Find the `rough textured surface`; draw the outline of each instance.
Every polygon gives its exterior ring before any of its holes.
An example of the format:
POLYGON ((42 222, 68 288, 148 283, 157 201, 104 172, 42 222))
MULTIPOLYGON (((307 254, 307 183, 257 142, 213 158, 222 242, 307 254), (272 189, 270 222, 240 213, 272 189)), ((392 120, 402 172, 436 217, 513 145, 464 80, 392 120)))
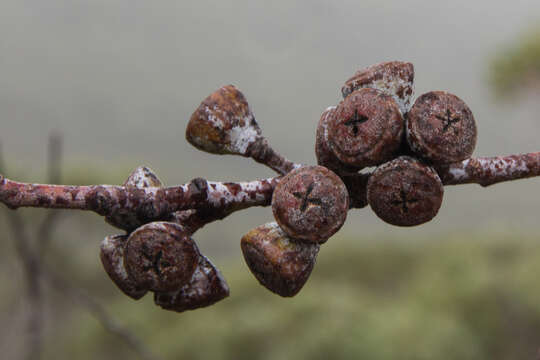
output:
POLYGON ((0 175, 0 201, 10 208, 15 209, 19 207, 37 207, 67 209, 90 210, 106 217, 107 221, 112 225, 130 232, 139 226, 149 222, 158 220, 165 221, 169 220, 174 212, 193 209, 209 209, 227 215, 232 212, 254 206, 269 206, 273 191, 280 178, 273 178, 237 183, 229 183, 209 182, 200 178, 193 179, 190 183, 178 186, 159 188, 153 187, 143 188, 108 185, 82 186, 36 184, 22 183, 6 179, 0 175))
POLYGON ((473 158, 456 163, 437 166, 437 171, 445 185, 453 185, 469 183, 477 183, 483 186, 487 186, 501 182, 514 180, 532 177, 540 175, 540 152, 517 155, 473 158))
POLYGON ((477 131, 475 120, 470 109, 461 99, 454 95, 443 91, 433 91, 422 95, 416 101, 407 117, 406 132, 407 140, 411 148, 417 155, 435 163, 450 163, 459 161, 469 158, 472 154, 476 145, 477 131))
POLYGON ((204 100, 193 114, 186 129, 186 139, 198 149, 212 153, 241 155, 252 158, 258 162, 266 165, 282 175, 298 166, 276 152, 262 135, 261 131, 249 106, 243 94, 235 87, 230 84, 219 89, 210 95, 204 100))
POLYGON ((275 219, 285 232, 293 238, 318 243, 323 243, 341 228, 346 218, 349 205, 349 197, 345 186, 340 178, 336 174, 324 167, 318 166, 307 166, 292 171, 284 177, 277 185, 272 198, 272 208, 275 219))
POLYGON ((154 295, 154 300, 157 305, 165 309, 180 312, 209 306, 225 298, 229 295, 229 287, 219 271, 205 256, 201 255, 197 266, 189 283, 180 288, 179 290, 171 292, 156 292, 154 295))
POLYGON ((133 186, 139 188, 158 187, 162 187, 163 185, 161 181, 157 176, 152 169, 144 166, 140 166, 135 169, 129 176, 126 180, 123 185, 126 186, 133 186))
POLYGON ((410 106, 410 102, 413 94, 414 70, 413 64, 408 62, 394 61, 375 64, 359 71, 352 77, 348 80, 342 88, 343 97, 345 98, 353 92, 361 88, 373 88, 379 90, 388 95, 392 96, 398 105, 402 114, 406 114, 409 110, 410 106))
MULTIPOLYGON (((135 229, 147 222, 147 212, 155 213, 151 208, 146 207, 145 211, 129 212, 121 211, 117 211, 105 217, 105 220, 110 224, 118 228, 130 230, 135 229)), ((124 183, 124 187, 128 188, 141 189, 153 187, 154 188, 159 188, 163 186, 163 184, 152 170, 142 166, 135 169, 128 177, 124 183)), ((152 206, 149 203, 148 206, 152 206)))
POLYGON ((139 285, 154 291, 173 291, 188 283, 192 276, 198 263, 200 254, 196 245, 187 233, 177 224, 166 222, 154 222, 145 225, 134 231, 128 238, 125 251, 125 266, 128 273, 139 285))
POLYGON ((290 297, 296 295, 305 284, 313 268, 319 249, 319 244, 307 243, 292 239, 274 222, 257 227, 241 238, 241 248, 247 265, 259 282, 269 290, 283 297, 290 297))
POLYGON ((330 106, 322 114, 317 127, 316 136, 315 151, 318 165, 323 166, 331 170, 340 175, 344 174, 355 173, 357 169, 342 163, 340 161, 335 155, 331 149, 328 140, 328 125, 330 121, 335 115, 337 107, 335 106, 330 106))
POLYGON ((203 151, 220 154, 232 154, 245 155, 249 146, 261 137, 261 131, 243 94, 233 85, 227 85, 219 89, 207 97, 196 110, 191 117, 186 130, 186 139, 194 146, 203 151))
POLYGON ((338 159, 345 164, 361 169, 365 167, 378 165, 393 158, 400 146, 404 129, 404 120, 394 100, 380 91, 368 88, 362 88, 349 95, 337 108, 334 115, 330 120, 328 126, 328 137, 330 148, 338 159))
POLYGON ((415 226, 431 220, 437 214, 442 202, 444 192, 442 183, 436 172, 430 167, 411 157, 403 156, 385 164, 376 169, 368 181, 367 196, 369 204, 378 217, 392 225, 405 226, 415 226))
POLYGON ((110 278, 120 290, 128 296, 136 300, 140 299, 147 293, 147 289, 138 285, 128 274, 124 265, 124 254, 125 246, 128 236, 126 235, 114 235, 108 236, 102 241, 100 248, 100 258, 106 272, 110 278))

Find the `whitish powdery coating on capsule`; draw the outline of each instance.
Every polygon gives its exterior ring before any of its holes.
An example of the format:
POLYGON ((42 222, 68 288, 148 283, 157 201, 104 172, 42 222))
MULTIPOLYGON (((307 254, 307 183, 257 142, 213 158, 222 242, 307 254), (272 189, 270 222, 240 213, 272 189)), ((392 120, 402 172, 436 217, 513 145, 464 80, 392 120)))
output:
MULTIPOLYGON (((260 128, 253 126, 254 117, 250 109, 247 115, 240 121, 236 122, 226 133, 229 139, 229 144, 224 144, 224 148, 228 151, 232 153, 246 154, 247 147, 260 138, 261 134, 260 128)), ((224 130, 224 126, 222 118, 227 118, 227 114, 224 113, 222 109, 215 105, 211 108, 205 105, 204 112, 206 113, 208 121, 216 128, 220 130, 224 130), (215 116, 219 113, 222 116, 215 116)))

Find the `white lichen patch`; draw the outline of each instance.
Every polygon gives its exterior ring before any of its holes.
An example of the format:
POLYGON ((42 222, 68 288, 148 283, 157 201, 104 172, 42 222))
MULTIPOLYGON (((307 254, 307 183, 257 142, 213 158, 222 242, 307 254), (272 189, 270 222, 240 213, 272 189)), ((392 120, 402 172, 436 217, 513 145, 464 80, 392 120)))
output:
POLYGON ((239 125, 232 127, 228 134, 230 140, 230 144, 228 146, 230 152, 237 153, 243 155, 245 155, 248 147, 260 138, 260 129, 253 126, 252 123, 254 117, 250 114, 243 119, 243 121, 239 122, 239 125))
MULTIPOLYGON (((217 207, 224 205, 244 203, 247 204, 256 204, 265 201, 265 195, 261 193, 265 180, 259 180, 261 181, 241 182, 237 184, 239 188, 234 195, 225 184, 220 182, 208 182, 208 201, 212 206, 217 207), (255 193, 254 197, 251 196, 255 193)), ((273 179, 269 179, 265 181, 270 181, 273 179)))
MULTIPOLYGON (((227 119, 228 114, 214 104, 211 108, 208 106, 204 107, 203 111, 205 112, 207 121, 216 131, 224 133, 226 141, 221 145, 226 152, 236 154, 245 155, 247 148, 261 137, 261 131, 254 120, 254 116, 248 107, 247 114, 243 118, 237 119, 228 119, 231 125, 230 129, 226 126, 223 119, 227 119)), ((200 138, 195 138, 194 140, 204 145, 200 138)))
POLYGON ((413 87, 413 83, 405 80, 398 76, 390 76, 385 74, 382 79, 377 80, 373 81, 368 84, 362 85, 362 87, 367 88, 372 88, 381 91, 386 94, 392 96, 396 102, 402 114, 407 113, 410 109, 411 105, 412 91, 413 87), (410 95, 407 94, 409 88, 410 90, 411 88, 410 95), (401 92, 402 96, 398 96, 401 92))
POLYGON ((466 169, 469 163, 470 159, 467 159, 460 163, 459 167, 450 167, 449 172, 449 173, 454 181, 460 181, 466 179, 468 176, 466 169))
POLYGON ((477 159, 478 163, 483 170, 488 172, 494 176, 512 176, 518 173, 530 171, 529 170, 525 161, 524 161, 513 158, 503 157, 497 157, 495 158, 481 158, 477 159))

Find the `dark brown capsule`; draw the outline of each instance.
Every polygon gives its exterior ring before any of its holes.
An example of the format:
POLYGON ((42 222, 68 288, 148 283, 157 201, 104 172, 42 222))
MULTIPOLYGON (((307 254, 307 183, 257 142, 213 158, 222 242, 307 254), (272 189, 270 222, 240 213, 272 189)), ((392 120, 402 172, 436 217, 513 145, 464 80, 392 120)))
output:
POLYGON ((378 165, 393 158, 402 143, 402 137, 404 129, 404 120, 393 98, 378 90, 367 88, 362 88, 349 95, 337 108, 334 115, 328 125, 328 140, 330 147, 334 154, 342 163, 360 169, 365 167, 378 165))
POLYGON ((189 282, 199 261, 199 250, 189 235, 180 225, 168 222, 152 222, 136 229, 128 238, 125 251, 125 264, 127 272, 140 285, 154 291, 172 291, 180 288, 189 282))
POLYGON ((176 291, 163 293, 161 292, 155 292, 154 296, 154 300, 156 304, 164 309, 179 312, 196 309, 209 306, 225 298, 229 295, 229 287, 219 271, 205 256, 201 255, 199 259, 198 265, 189 283, 185 285, 176 291))
POLYGON ((271 291, 283 297, 291 297, 297 294, 306 282, 313 268, 319 249, 319 244, 301 242, 291 238, 274 222, 257 227, 242 237, 241 246, 245 261, 253 274, 261 284, 271 291))
POLYGON ((470 109, 461 99, 454 95, 443 91, 434 91, 422 95, 416 101, 407 117, 407 140, 411 148, 417 155, 437 164, 451 163, 465 160, 471 156, 475 148, 477 136, 477 130, 474 117, 470 109))
POLYGON ((402 156, 378 167, 370 177, 367 187, 367 198, 371 207, 378 217, 390 224, 400 226, 415 226, 429 221, 436 216, 441 205, 444 191, 442 183, 435 170, 416 159, 406 156, 402 156))
POLYGON ((397 61, 385 62, 372 65, 355 73, 355 75, 348 80, 342 88, 343 97, 345 98, 353 92, 361 88, 373 88, 379 90, 388 95, 392 96, 398 105, 400 110, 403 114, 407 113, 410 107, 411 98, 413 94, 414 68, 412 63, 397 61))
POLYGON ((316 243, 323 243, 341 228, 346 218, 349 205, 349 197, 345 186, 341 179, 333 172, 322 166, 305 166, 292 171, 282 178, 275 188, 272 199, 272 209, 275 219, 281 227, 290 237, 316 243))
POLYGON ((340 162, 338 158, 334 154, 330 148, 328 141, 328 124, 329 122, 335 114, 337 107, 335 106, 330 106, 322 114, 317 127, 315 150, 318 165, 323 166, 339 174, 350 173, 354 173, 358 170, 353 167, 348 166, 340 162))
POLYGON ((250 145, 261 139, 261 131, 249 106, 243 94, 233 85, 228 85, 219 89, 207 97, 196 110, 191 117, 186 130, 186 140, 202 151, 219 154, 232 154, 248 156, 247 151, 250 145))
POLYGON ((100 258, 106 272, 110 278, 120 290, 128 296, 136 300, 140 299, 147 293, 147 289, 137 284, 128 274, 124 265, 124 252, 127 239, 127 235, 114 235, 112 236, 107 236, 102 242, 100 248, 100 258))

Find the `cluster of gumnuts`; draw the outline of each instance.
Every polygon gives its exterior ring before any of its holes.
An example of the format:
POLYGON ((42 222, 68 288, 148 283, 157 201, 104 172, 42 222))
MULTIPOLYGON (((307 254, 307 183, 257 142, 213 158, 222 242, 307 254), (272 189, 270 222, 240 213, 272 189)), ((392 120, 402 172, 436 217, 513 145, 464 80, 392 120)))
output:
MULTIPOLYGON (((233 86, 222 87, 204 100, 191 117, 186 132, 186 139, 198 149, 217 154, 235 154, 252 158, 271 167, 282 175, 273 192, 271 204, 275 221, 255 228, 241 238, 241 248, 248 267, 262 285, 281 296, 295 296, 305 284, 313 268, 320 246, 341 228, 351 207, 358 207, 355 187, 365 188, 367 201, 378 217, 395 226, 413 226, 427 222, 436 215, 442 203, 443 185, 436 167, 470 158, 476 143, 476 125, 471 111, 461 99, 447 92, 435 91, 420 95, 412 106, 414 69, 411 63, 395 61, 377 64, 357 72, 342 88, 343 101, 323 112, 317 128, 316 143, 317 166, 304 166, 291 163, 273 151, 264 137, 242 93, 233 86), (368 177, 358 176, 362 169, 376 167, 368 177)), ((227 296, 230 291, 218 270, 199 251, 191 238, 192 233, 179 222, 152 222, 139 227, 128 235, 107 237, 102 244, 101 257, 106 270, 115 283, 129 296, 140 299, 147 291, 154 291, 156 303, 166 309, 181 311, 209 305, 227 296)), ((139 168, 128 179, 125 186, 148 187, 162 186, 148 168, 139 168)))

